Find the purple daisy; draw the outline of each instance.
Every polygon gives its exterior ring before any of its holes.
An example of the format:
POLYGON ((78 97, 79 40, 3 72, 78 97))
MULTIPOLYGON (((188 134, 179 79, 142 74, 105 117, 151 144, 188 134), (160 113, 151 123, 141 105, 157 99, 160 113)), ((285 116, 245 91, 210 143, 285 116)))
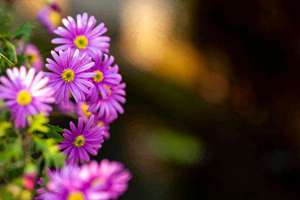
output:
POLYGON ((78 123, 78 127, 75 126, 73 122, 70 122, 70 130, 64 129, 63 135, 65 139, 60 143, 60 147, 67 156, 67 161, 74 164, 80 162, 89 161, 90 159, 89 154, 93 155, 97 155, 99 149, 100 149, 103 142, 103 132, 101 128, 95 124, 94 116, 91 116, 85 123, 83 118, 79 118, 78 123))
MULTIPOLYGON (((115 86, 104 85, 104 87, 107 91, 107 96, 106 98, 102 98, 96 102, 92 104, 91 105, 91 111, 97 113, 97 117, 100 118, 110 119, 112 121, 117 118, 118 114, 118 113, 123 114, 124 112, 124 108, 123 110, 122 104, 124 104, 126 100, 125 97, 126 94, 125 89, 126 85, 125 83, 121 83, 115 86)), ((100 95, 97 91, 97 87, 93 87, 95 88, 92 88, 92 93, 97 93, 100 95)))
POLYGON ((131 178, 130 172, 124 168, 123 164, 114 161, 102 160, 99 164, 95 162, 91 162, 91 163, 82 167, 80 174, 81 179, 88 183, 86 186, 91 194, 98 199, 116 199, 126 191, 128 187, 128 183, 131 178))
POLYGON ((110 37, 103 35, 108 31, 104 23, 100 23, 100 24, 96 26, 97 21, 94 16, 90 16, 86 13, 81 14, 83 15, 78 14, 76 22, 72 17, 63 18, 62 22, 65 27, 59 27, 53 32, 61 37, 55 38, 50 42, 60 45, 55 50, 64 50, 69 48, 73 49, 77 49, 83 52, 87 52, 90 56, 94 55, 98 52, 103 52, 107 53, 109 50, 109 45, 110 37))
POLYGON ((36 199, 37 200, 88 200, 92 200, 85 191, 86 189, 83 182, 80 178, 79 176, 80 172, 80 168, 76 166, 74 166, 68 165, 70 166, 66 166, 59 170, 53 171, 49 171, 48 174, 48 178, 49 180, 45 187, 38 190, 38 195, 36 199))
POLYGON ((97 101, 101 98, 106 98, 109 94, 109 90, 107 90, 106 86, 115 86, 121 83, 122 77, 119 73, 119 68, 117 64, 114 64, 114 57, 106 54, 96 54, 98 55, 94 56, 95 65, 91 70, 96 74, 93 78, 93 83, 94 83, 97 90, 97 92, 93 91, 90 96, 92 101, 96 102, 97 101))
POLYGON ((53 2, 48 5, 47 5, 40 10, 37 16, 38 19, 45 28, 51 33, 61 24, 61 20, 62 18, 60 9, 57 3, 55 2, 53 2))
POLYGON ((24 55, 26 60, 25 65, 28 67, 32 67, 39 71, 42 69, 43 65, 43 61, 39 50, 36 46, 32 44, 27 44, 24 51, 24 55))
POLYGON ((51 51, 54 60, 48 58, 46 66, 52 73, 47 73, 50 80, 49 84, 54 88, 55 92, 55 96, 57 103, 61 103, 62 101, 66 103, 69 101, 70 94, 73 96, 76 102, 84 101, 86 94, 90 93, 89 89, 94 86, 90 78, 94 76, 94 73, 88 71, 93 67, 94 63, 88 55, 84 53, 83 54, 76 50, 75 51, 68 49, 68 50, 59 52, 51 51))
MULTIPOLYGON (((103 132, 104 139, 109 139, 110 137, 109 126, 110 122, 114 120, 116 118, 114 117, 112 118, 107 118, 109 119, 101 118, 96 118, 95 121, 96 125, 100 127, 102 130, 102 134, 103 132)), ((90 109, 89 103, 85 102, 81 102, 77 104, 77 112, 78 116, 83 118, 84 120, 88 120, 90 116, 94 115, 96 113, 92 113, 90 109)))
POLYGON ((38 72, 36 75, 34 67, 27 72, 25 67, 23 65, 20 69, 16 68, 11 69, 7 69, 8 78, 2 76, 0 79, 1 84, 0 87, 0 99, 4 100, 7 107, 10 109, 12 117, 15 122, 15 127, 22 128, 26 126, 26 117, 37 114, 42 112, 47 115, 53 108, 48 104, 54 102, 53 94, 54 92, 52 88, 47 86, 48 82, 48 78, 44 76, 44 72, 38 72))

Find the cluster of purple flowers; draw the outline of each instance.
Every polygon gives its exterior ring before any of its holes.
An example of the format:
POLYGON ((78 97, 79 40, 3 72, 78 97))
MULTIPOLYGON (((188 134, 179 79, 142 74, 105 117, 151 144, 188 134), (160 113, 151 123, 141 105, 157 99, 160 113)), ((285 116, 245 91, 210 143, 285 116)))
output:
POLYGON ((114 63, 114 58, 107 54, 110 40, 108 36, 102 35, 108 31, 103 22, 98 25, 95 18, 85 13, 81 15, 77 15, 77 21, 70 16, 62 20, 64 27, 59 27, 53 32, 61 37, 52 40, 52 43, 59 45, 51 53, 53 57, 47 59, 46 68, 50 71, 46 74, 49 78, 49 86, 54 89, 54 95, 57 104, 63 107, 75 108, 80 117, 77 129, 73 123, 70 123, 70 130, 65 130, 64 135, 65 139, 60 146, 67 156, 67 161, 73 163, 84 162, 89 160, 89 154, 96 155, 104 139, 109 138, 109 124, 118 118, 118 114, 125 112, 122 106, 125 102, 125 83, 122 82, 122 77, 119 71, 118 65, 114 63), (71 106, 75 102, 76 106, 71 106))
POLYGON ((28 45, 24 53, 31 56, 31 63, 21 67, 7 70, 7 76, 0 77, 0 97, 11 111, 11 115, 17 128, 24 128, 28 125, 27 117, 40 113, 49 114, 52 109, 51 104, 55 104, 65 112, 77 113, 79 119, 77 126, 70 121, 70 129, 64 129, 63 134, 64 139, 59 145, 60 149, 66 156, 67 165, 62 169, 48 173, 49 180, 41 190, 38 199, 85 200, 100 200, 115 199, 126 190, 130 175, 120 163, 104 160, 99 163, 93 162, 86 164, 90 159, 90 155, 97 155, 102 143, 110 137, 109 126, 118 116, 124 112, 123 105, 126 100, 125 85, 113 56, 109 55, 110 38, 105 35, 107 29, 104 23, 97 24, 96 18, 85 13, 77 15, 76 19, 69 17, 62 19, 63 27, 59 26, 54 30, 53 23, 60 24, 58 14, 59 10, 55 5, 45 7, 37 16, 45 26, 59 36, 51 41, 58 46, 51 52, 52 58, 47 58, 46 63, 47 72, 41 72, 42 60, 37 49, 28 45), (77 164, 83 164, 80 168, 77 164))
POLYGON ((72 165, 66 165, 63 169, 52 172, 49 172, 49 180, 46 186, 38 191, 40 195, 36 198, 39 200, 99 200, 116 199, 127 190, 127 183, 131 177, 130 173, 125 169, 121 163, 108 161, 109 160, 103 160, 99 163, 94 161, 86 165, 80 167, 72 165))

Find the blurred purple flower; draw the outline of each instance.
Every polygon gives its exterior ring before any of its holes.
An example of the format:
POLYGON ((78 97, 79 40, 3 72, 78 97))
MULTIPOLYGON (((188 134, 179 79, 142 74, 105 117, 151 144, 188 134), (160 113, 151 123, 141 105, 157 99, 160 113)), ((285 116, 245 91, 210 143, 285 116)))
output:
POLYGON ((53 94, 54 92, 51 87, 47 86, 48 82, 48 78, 44 76, 44 72, 39 72, 35 75, 35 70, 36 69, 32 68, 27 72, 25 67, 23 65, 20 69, 16 68, 11 69, 7 69, 8 78, 2 76, 0 79, 1 84, 0 87, 0 99, 4 100, 7 107, 10 109, 12 117, 15 122, 15 127, 22 128, 26 126, 26 117, 37 114, 42 112, 47 115, 53 108, 47 104, 54 102, 53 94))
POLYGON ((76 102, 84 101, 86 97, 85 96, 90 92, 89 89, 94 86, 90 78, 94 76, 94 73, 88 71, 93 67, 94 63, 88 55, 80 53, 78 50, 67 49, 66 51, 61 51, 57 54, 55 51, 51 51, 54 60, 48 58, 46 66, 51 72, 47 73, 50 80, 49 84, 54 88, 55 92, 56 103, 61 103, 62 101, 68 103, 70 94, 73 96, 76 102))
POLYGON ((28 67, 32 67, 36 69, 36 71, 38 71, 42 70, 44 64, 39 50, 35 45, 31 44, 27 44, 24 51, 25 60, 26 58, 25 65, 28 67))
POLYGON ((78 176, 80 172, 80 168, 76 166, 74 166, 68 165, 70 166, 66 166, 60 170, 52 171, 48 171, 48 176, 49 180, 45 187, 38 190, 38 195, 36 199, 37 200, 92 200, 87 195, 83 186, 83 182, 82 181, 78 176))
POLYGON ((79 118, 78 123, 78 127, 75 126, 73 122, 70 122, 70 129, 72 130, 64 129, 63 135, 64 139, 60 144, 60 147, 67 156, 68 163, 74 164, 79 162, 83 163, 85 161, 89 161, 90 159, 89 154, 93 155, 97 155, 99 149, 100 149, 103 142, 103 131, 100 127, 95 124, 94 116, 92 116, 85 122, 83 118, 79 118))
POLYGON ((60 45, 54 49, 58 51, 61 50, 69 49, 68 48, 81 50, 79 51, 83 52, 87 52, 90 56, 94 55, 99 52, 106 53, 109 51, 109 45, 110 37, 102 35, 107 32, 107 28, 106 28, 104 23, 100 23, 100 24, 96 26, 97 21, 93 15, 89 17, 87 13, 79 14, 78 13, 76 22, 72 17, 63 18, 62 22, 65 27, 59 27, 53 32, 59 36, 58 38, 54 38, 51 43, 60 45))
POLYGON ((102 160, 99 164, 96 162, 91 162, 90 164, 82 166, 80 173, 81 179, 87 182, 86 186, 89 192, 93 194, 96 199, 116 199, 126 191, 128 187, 128 183, 131 178, 131 175, 128 170, 124 169, 123 164, 114 161, 102 160))
POLYGON ((49 33, 53 33, 53 32, 61 23, 62 16, 61 15, 60 9, 57 3, 55 2, 53 2, 48 5, 44 6, 39 12, 37 16, 38 20, 40 21, 42 25, 46 27, 49 32, 49 33))

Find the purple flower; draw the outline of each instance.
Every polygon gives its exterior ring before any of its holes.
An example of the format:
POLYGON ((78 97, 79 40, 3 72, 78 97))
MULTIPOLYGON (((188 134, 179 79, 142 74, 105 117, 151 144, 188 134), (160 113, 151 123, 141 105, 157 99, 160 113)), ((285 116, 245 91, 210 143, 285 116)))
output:
POLYGON ((38 194, 39 194, 36 200, 92 200, 85 191, 86 189, 83 185, 83 181, 79 178, 80 169, 79 167, 68 165, 70 166, 66 166, 60 170, 53 171, 49 171, 48 174, 49 181, 48 182, 44 188, 38 190, 38 194))
MULTIPOLYGON (((107 96, 106 98, 102 98, 96 102, 92 104, 91 105, 91 111, 97 113, 97 117, 100 118, 110 119, 110 121, 112 121, 117 118, 119 112, 120 114, 124 113, 124 110, 122 106, 125 102, 126 101, 125 96, 126 95, 125 88, 126 87, 125 83, 121 83, 115 86, 104 85, 104 87, 107 91, 107 96)), ((97 93, 97 88, 95 87, 93 88, 92 89, 92 93, 97 93)))
POLYGON ((94 64, 89 56, 81 53, 77 50, 74 51, 70 49, 65 51, 61 51, 57 54, 55 51, 51 51, 54 60, 48 58, 46 66, 52 73, 48 73, 49 78, 50 80, 49 84, 54 88, 55 92, 55 96, 57 103, 61 103, 63 101, 67 103, 71 93, 74 98, 76 102, 83 101, 85 100, 85 96, 89 91, 90 88, 94 86, 90 78, 94 76, 94 73, 88 71, 94 64))
POLYGON ((32 44, 27 44, 24 51, 24 55, 26 59, 25 65, 28 67, 32 67, 39 71, 41 70, 43 66, 43 61, 40 52, 36 46, 32 44))
POLYGON ((117 64, 113 64, 114 62, 114 57, 106 54, 98 54, 94 57, 95 65, 91 70, 96 74, 93 78, 93 82, 96 88, 97 88, 97 92, 96 93, 94 89, 90 97, 93 102, 97 101, 101 98, 107 98, 109 94, 109 90, 107 90, 106 86, 115 86, 121 83, 122 77, 119 73, 119 68, 117 64))
POLYGON ((68 48, 81 50, 79 51, 83 52, 87 52, 91 56, 99 52, 109 52, 109 45, 110 37, 102 35, 107 32, 107 28, 106 28, 104 23, 100 23, 100 24, 96 26, 97 21, 93 15, 89 17, 87 13, 83 13, 82 15, 78 14, 76 22, 71 16, 64 18, 62 21, 65 27, 59 27, 53 32, 61 37, 56 38, 51 41, 54 44, 60 44, 55 50, 64 50, 68 48))
POLYGON ((78 123, 78 127, 75 126, 73 122, 70 122, 70 130, 64 129, 63 135, 65 139, 60 143, 60 147, 67 156, 67 161, 74 164, 80 162, 89 161, 90 159, 89 154, 93 155, 97 155, 98 151, 103 143, 103 133, 101 128, 95 124, 94 117, 95 116, 91 116, 85 123, 83 118, 79 118, 78 123))
POLYGON ((93 114, 90 111, 89 106, 87 102, 79 102, 77 105, 76 109, 77 111, 78 116, 83 118, 85 120, 89 119, 89 117, 93 114))
POLYGON ((53 94, 54 92, 51 87, 47 86, 48 82, 48 78, 44 76, 44 72, 39 72, 35 75, 35 70, 36 69, 32 68, 27 72, 25 67, 23 65, 20 69, 16 68, 11 69, 7 69, 8 78, 2 76, 0 79, 1 84, 0 87, 0 99, 4 100, 7 107, 10 109, 12 117, 15 122, 15 127, 22 127, 22 128, 26 126, 26 117, 37 114, 42 112, 47 115, 53 108, 47 104, 54 102, 53 94))
POLYGON ((129 180, 131 179, 131 175, 128 170, 124 169, 123 164, 114 161, 102 160, 99 164, 95 162, 91 162, 90 164, 82 166, 80 173, 81 179, 87 182, 86 188, 88 188, 88 191, 95 197, 102 197, 102 199, 117 199, 121 195, 127 190, 129 180))
MULTIPOLYGON (((89 119, 89 117, 95 114, 96 113, 92 113, 90 109, 89 103, 85 102, 81 102, 77 104, 77 112, 78 116, 83 118, 85 121, 89 119)), ((109 139, 110 138, 109 127, 110 122, 115 119, 95 118, 95 121, 96 125, 100 127, 102 131, 102 133, 105 139, 109 139)))
POLYGON ((76 166, 68 165, 59 170, 53 171, 48 171, 48 181, 43 188, 38 189, 38 195, 36 200, 101 200, 106 200, 115 199, 124 193, 127 189, 129 180, 131 179, 131 175, 129 171, 125 169, 121 163, 106 160, 102 160, 99 164, 94 161, 81 167, 76 166))
POLYGON ((76 107, 75 103, 71 102, 72 101, 68 101, 66 102, 63 101, 59 103, 58 106, 59 111, 63 113, 64 114, 69 115, 73 115, 76 109, 76 107))
POLYGON ((103 131, 104 140, 105 138, 106 140, 110 138, 110 133, 109 131, 110 127, 109 125, 112 119, 100 118, 101 119, 97 119, 96 122, 97 126, 99 126, 103 131))
POLYGON ((42 23, 43 27, 44 25, 50 33, 54 33, 53 32, 61 23, 61 17, 62 19, 61 13, 59 7, 57 3, 54 2, 49 5, 47 5, 40 10, 37 16, 38 20, 42 23))

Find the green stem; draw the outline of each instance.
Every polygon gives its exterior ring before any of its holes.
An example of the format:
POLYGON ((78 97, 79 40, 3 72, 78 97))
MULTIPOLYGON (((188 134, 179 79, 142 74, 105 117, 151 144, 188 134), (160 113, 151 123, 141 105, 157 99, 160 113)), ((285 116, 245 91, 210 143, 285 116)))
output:
POLYGON ((2 58, 11 66, 13 66, 15 64, 7 58, 4 54, 0 53, 0 58, 2 58))

